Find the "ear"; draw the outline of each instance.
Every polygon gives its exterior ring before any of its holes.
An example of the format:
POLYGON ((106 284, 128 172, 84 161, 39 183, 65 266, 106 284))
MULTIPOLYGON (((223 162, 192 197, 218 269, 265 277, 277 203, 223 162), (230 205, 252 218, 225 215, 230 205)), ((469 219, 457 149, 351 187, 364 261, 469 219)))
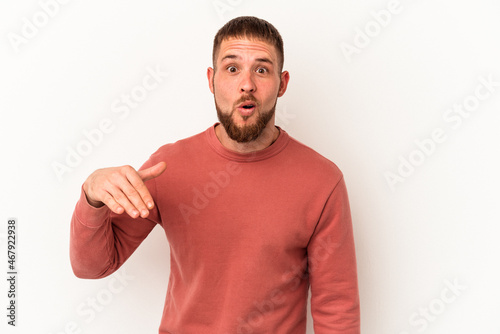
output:
POLYGON ((278 94, 278 98, 279 97, 283 96, 286 91, 290 76, 288 71, 283 71, 281 74, 281 79, 280 86, 278 94))
POLYGON ((209 85, 210 90, 214 95, 213 79, 215 71, 213 68, 209 67, 207 70, 207 77, 209 85))

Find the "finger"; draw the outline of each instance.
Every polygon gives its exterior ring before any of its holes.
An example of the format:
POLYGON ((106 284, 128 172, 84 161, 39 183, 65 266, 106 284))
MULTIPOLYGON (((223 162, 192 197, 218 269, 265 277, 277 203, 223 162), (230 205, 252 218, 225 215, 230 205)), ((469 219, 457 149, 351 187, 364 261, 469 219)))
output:
POLYGON ((159 176, 160 175, 165 171, 167 166, 165 162, 160 162, 155 165, 146 169, 142 170, 141 169, 138 173, 141 178, 144 182, 159 176))
MULTIPOLYGON (((130 198, 122 189, 122 187, 112 187, 114 188, 108 190, 113 200, 120 206, 124 209, 124 210, 130 217, 135 218, 139 217, 140 213, 139 209, 129 200, 130 198)), ((130 188, 132 187, 129 184, 130 188)))
POLYGON ((131 185, 128 180, 126 175, 132 173, 136 173, 134 169, 130 166, 124 166, 114 170, 104 183, 102 188, 109 193, 118 204, 124 209, 127 214, 133 218, 137 218, 142 210, 145 210, 145 205, 141 200, 139 195, 131 185))
POLYGON ((133 188, 140 198, 140 200, 136 199, 133 203, 137 208, 141 210, 141 215, 144 219, 149 213, 148 209, 152 209, 154 206, 154 201, 149 191, 139 174, 135 172, 132 172, 126 175, 129 182, 132 188, 133 188), (147 207, 143 207, 144 204, 147 207))
POLYGON ((113 195, 120 205, 124 205, 125 210, 131 210, 133 217, 139 216, 146 218, 149 214, 149 212, 146 203, 152 203, 153 201, 146 187, 134 169, 125 167, 125 177, 117 179, 115 184, 118 188, 113 195), (143 197, 136 187, 138 187, 145 196, 146 201, 143 200, 143 197), (134 208, 128 207, 129 202, 134 208))
POLYGON ((111 211, 117 214, 122 214, 125 210, 124 208, 115 201, 112 195, 107 192, 101 197, 103 198, 102 201, 111 211))

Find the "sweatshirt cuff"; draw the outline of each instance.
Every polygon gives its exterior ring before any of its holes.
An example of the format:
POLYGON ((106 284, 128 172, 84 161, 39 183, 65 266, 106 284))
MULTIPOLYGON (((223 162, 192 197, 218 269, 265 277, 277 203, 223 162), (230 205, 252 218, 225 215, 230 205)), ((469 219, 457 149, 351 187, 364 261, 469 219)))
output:
POLYGON ((81 191, 80 197, 76 205, 75 212, 77 218, 80 223, 88 227, 93 228, 98 228, 102 226, 105 222, 109 215, 111 211, 105 204, 99 208, 94 207, 89 204, 82 186, 81 191))

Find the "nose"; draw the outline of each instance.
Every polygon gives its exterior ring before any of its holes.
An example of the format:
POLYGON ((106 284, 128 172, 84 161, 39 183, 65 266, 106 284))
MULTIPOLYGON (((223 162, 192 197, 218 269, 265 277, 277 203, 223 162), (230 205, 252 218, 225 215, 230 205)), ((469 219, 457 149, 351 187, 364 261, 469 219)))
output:
POLYGON ((240 88, 240 92, 251 93, 255 92, 256 88, 255 81, 254 83, 253 73, 250 71, 244 71, 241 76, 240 88))

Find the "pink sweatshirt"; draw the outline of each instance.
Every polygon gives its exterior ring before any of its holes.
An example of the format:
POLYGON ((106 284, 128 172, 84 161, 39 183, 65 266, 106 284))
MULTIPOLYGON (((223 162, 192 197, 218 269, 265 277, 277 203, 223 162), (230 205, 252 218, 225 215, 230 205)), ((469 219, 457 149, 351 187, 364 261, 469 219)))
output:
POLYGON ((164 228, 170 247, 170 277, 159 333, 204 334, 245 334, 249 333, 302 334, 306 333, 306 309, 309 284, 312 292, 311 309, 316 334, 356 334, 360 333, 359 304, 354 243, 348 198, 342 174, 333 163, 291 137, 281 129, 279 138, 266 149, 250 154, 240 154, 227 149, 218 141, 213 126, 202 133, 159 148, 141 168, 147 168, 161 161, 167 162, 167 169, 161 176, 145 182, 157 205, 146 219, 114 214, 107 207, 95 208, 89 205, 83 192, 76 206, 71 223, 70 258, 75 275, 81 278, 102 278, 116 271, 128 258, 157 224, 164 228))

